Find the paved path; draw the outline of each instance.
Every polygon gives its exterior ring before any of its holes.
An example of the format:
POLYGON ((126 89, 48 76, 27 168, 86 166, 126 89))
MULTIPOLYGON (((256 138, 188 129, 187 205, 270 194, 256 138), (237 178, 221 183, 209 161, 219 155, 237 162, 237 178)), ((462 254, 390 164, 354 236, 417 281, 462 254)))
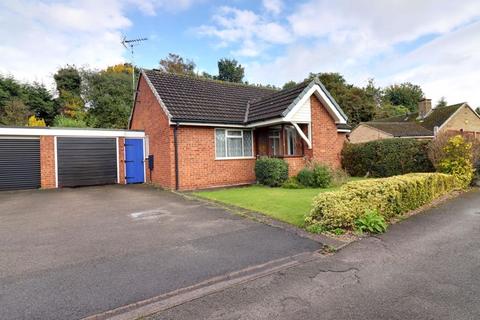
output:
POLYGON ((191 285, 216 276, 288 256, 319 249, 321 244, 294 235, 281 229, 271 227, 236 216, 221 209, 196 201, 187 200, 177 195, 144 186, 107 186, 72 189, 0 193, 0 319, 76 319, 119 307, 191 285))
POLYGON ((372 319, 410 319, 414 320, 425 319, 480 319, 480 191, 478 189, 395 225, 385 234, 376 238, 368 238, 353 244, 334 255, 301 265, 273 275, 264 277, 176 307, 149 319, 253 319, 372 319))

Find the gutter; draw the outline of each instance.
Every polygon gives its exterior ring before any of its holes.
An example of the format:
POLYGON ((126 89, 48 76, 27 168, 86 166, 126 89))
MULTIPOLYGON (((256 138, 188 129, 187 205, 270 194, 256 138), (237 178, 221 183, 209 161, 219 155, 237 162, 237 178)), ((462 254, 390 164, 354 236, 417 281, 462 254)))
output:
POLYGON ((174 127, 174 146, 175 166, 175 190, 178 190, 179 188, 179 175, 178 156, 178 141, 177 132, 180 125, 178 121, 174 127))

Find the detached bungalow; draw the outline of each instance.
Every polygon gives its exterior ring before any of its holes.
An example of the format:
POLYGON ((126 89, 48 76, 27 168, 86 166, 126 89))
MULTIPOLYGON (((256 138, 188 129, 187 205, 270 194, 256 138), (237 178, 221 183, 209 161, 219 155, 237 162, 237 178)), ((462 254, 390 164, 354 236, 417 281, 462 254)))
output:
POLYGON ((147 153, 150 157, 150 167, 147 171, 147 180, 166 188, 183 190, 255 183, 255 159, 260 156, 282 157, 289 165, 290 174, 294 175, 311 159, 336 167, 340 167, 340 153, 349 130, 345 114, 318 79, 300 84, 291 89, 281 91, 245 85, 172 74, 154 70, 143 70, 140 76, 135 102, 129 125, 130 129, 144 130, 147 137, 147 153))
POLYGON ((390 138, 403 138, 432 139, 438 134, 444 132, 457 132, 476 137, 480 139, 480 116, 466 103, 461 103, 432 109, 431 103, 431 99, 424 99, 419 102, 419 111, 411 114, 361 123, 353 129, 349 137, 349 141, 353 143, 359 143, 390 138))

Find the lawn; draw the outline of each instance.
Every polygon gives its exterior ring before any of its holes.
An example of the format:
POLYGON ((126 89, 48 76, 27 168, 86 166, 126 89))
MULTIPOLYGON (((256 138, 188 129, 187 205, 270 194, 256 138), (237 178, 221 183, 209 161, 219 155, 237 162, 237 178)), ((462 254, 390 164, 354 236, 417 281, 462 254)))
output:
POLYGON ((322 192, 339 190, 339 187, 335 187, 322 189, 296 189, 272 188, 259 185, 252 186, 206 191, 195 192, 194 194, 201 197, 222 202, 244 208, 263 213, 276 219, 301 227, 304 225, 305 214, 310 211, 313 197, 322 192))

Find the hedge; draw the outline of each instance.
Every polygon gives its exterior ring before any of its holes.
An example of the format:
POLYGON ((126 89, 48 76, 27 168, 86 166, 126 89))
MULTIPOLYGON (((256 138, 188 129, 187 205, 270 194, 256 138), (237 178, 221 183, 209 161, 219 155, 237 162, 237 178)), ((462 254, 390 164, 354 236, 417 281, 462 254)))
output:
POLYGON ((368 174, 373 177, 386 177, 415 172, 431 172, 435 171, 434 167, 428 156, 428 151, 429 141, 425 141, 412 139, 394 138, 358 144, 347 143, 342 150, 342 164, 346 171, 352 176, 364 176, 368 174))
POLYGON ((454 176, 440 173, 416 173, 386 178, 368 179, 360 181, 353 181, 346 184, 338 191, 321 193, 314 198, 312 210, 306 218, 307 224, 319 224, 329 228, 352 228, 356 219, 360 217, 366 210, 376 210, 387 219, 395 215, 404 213, 422 206, 443 195, 460 188, 454 176))
POLYGON ((255 170, 256 178, 258 183, 273 187, 278 187, 282 185, 288 178, 288 164, 284 160, 276 158, 272 158, 264 157, 256 160, 255 166, 255 170))

